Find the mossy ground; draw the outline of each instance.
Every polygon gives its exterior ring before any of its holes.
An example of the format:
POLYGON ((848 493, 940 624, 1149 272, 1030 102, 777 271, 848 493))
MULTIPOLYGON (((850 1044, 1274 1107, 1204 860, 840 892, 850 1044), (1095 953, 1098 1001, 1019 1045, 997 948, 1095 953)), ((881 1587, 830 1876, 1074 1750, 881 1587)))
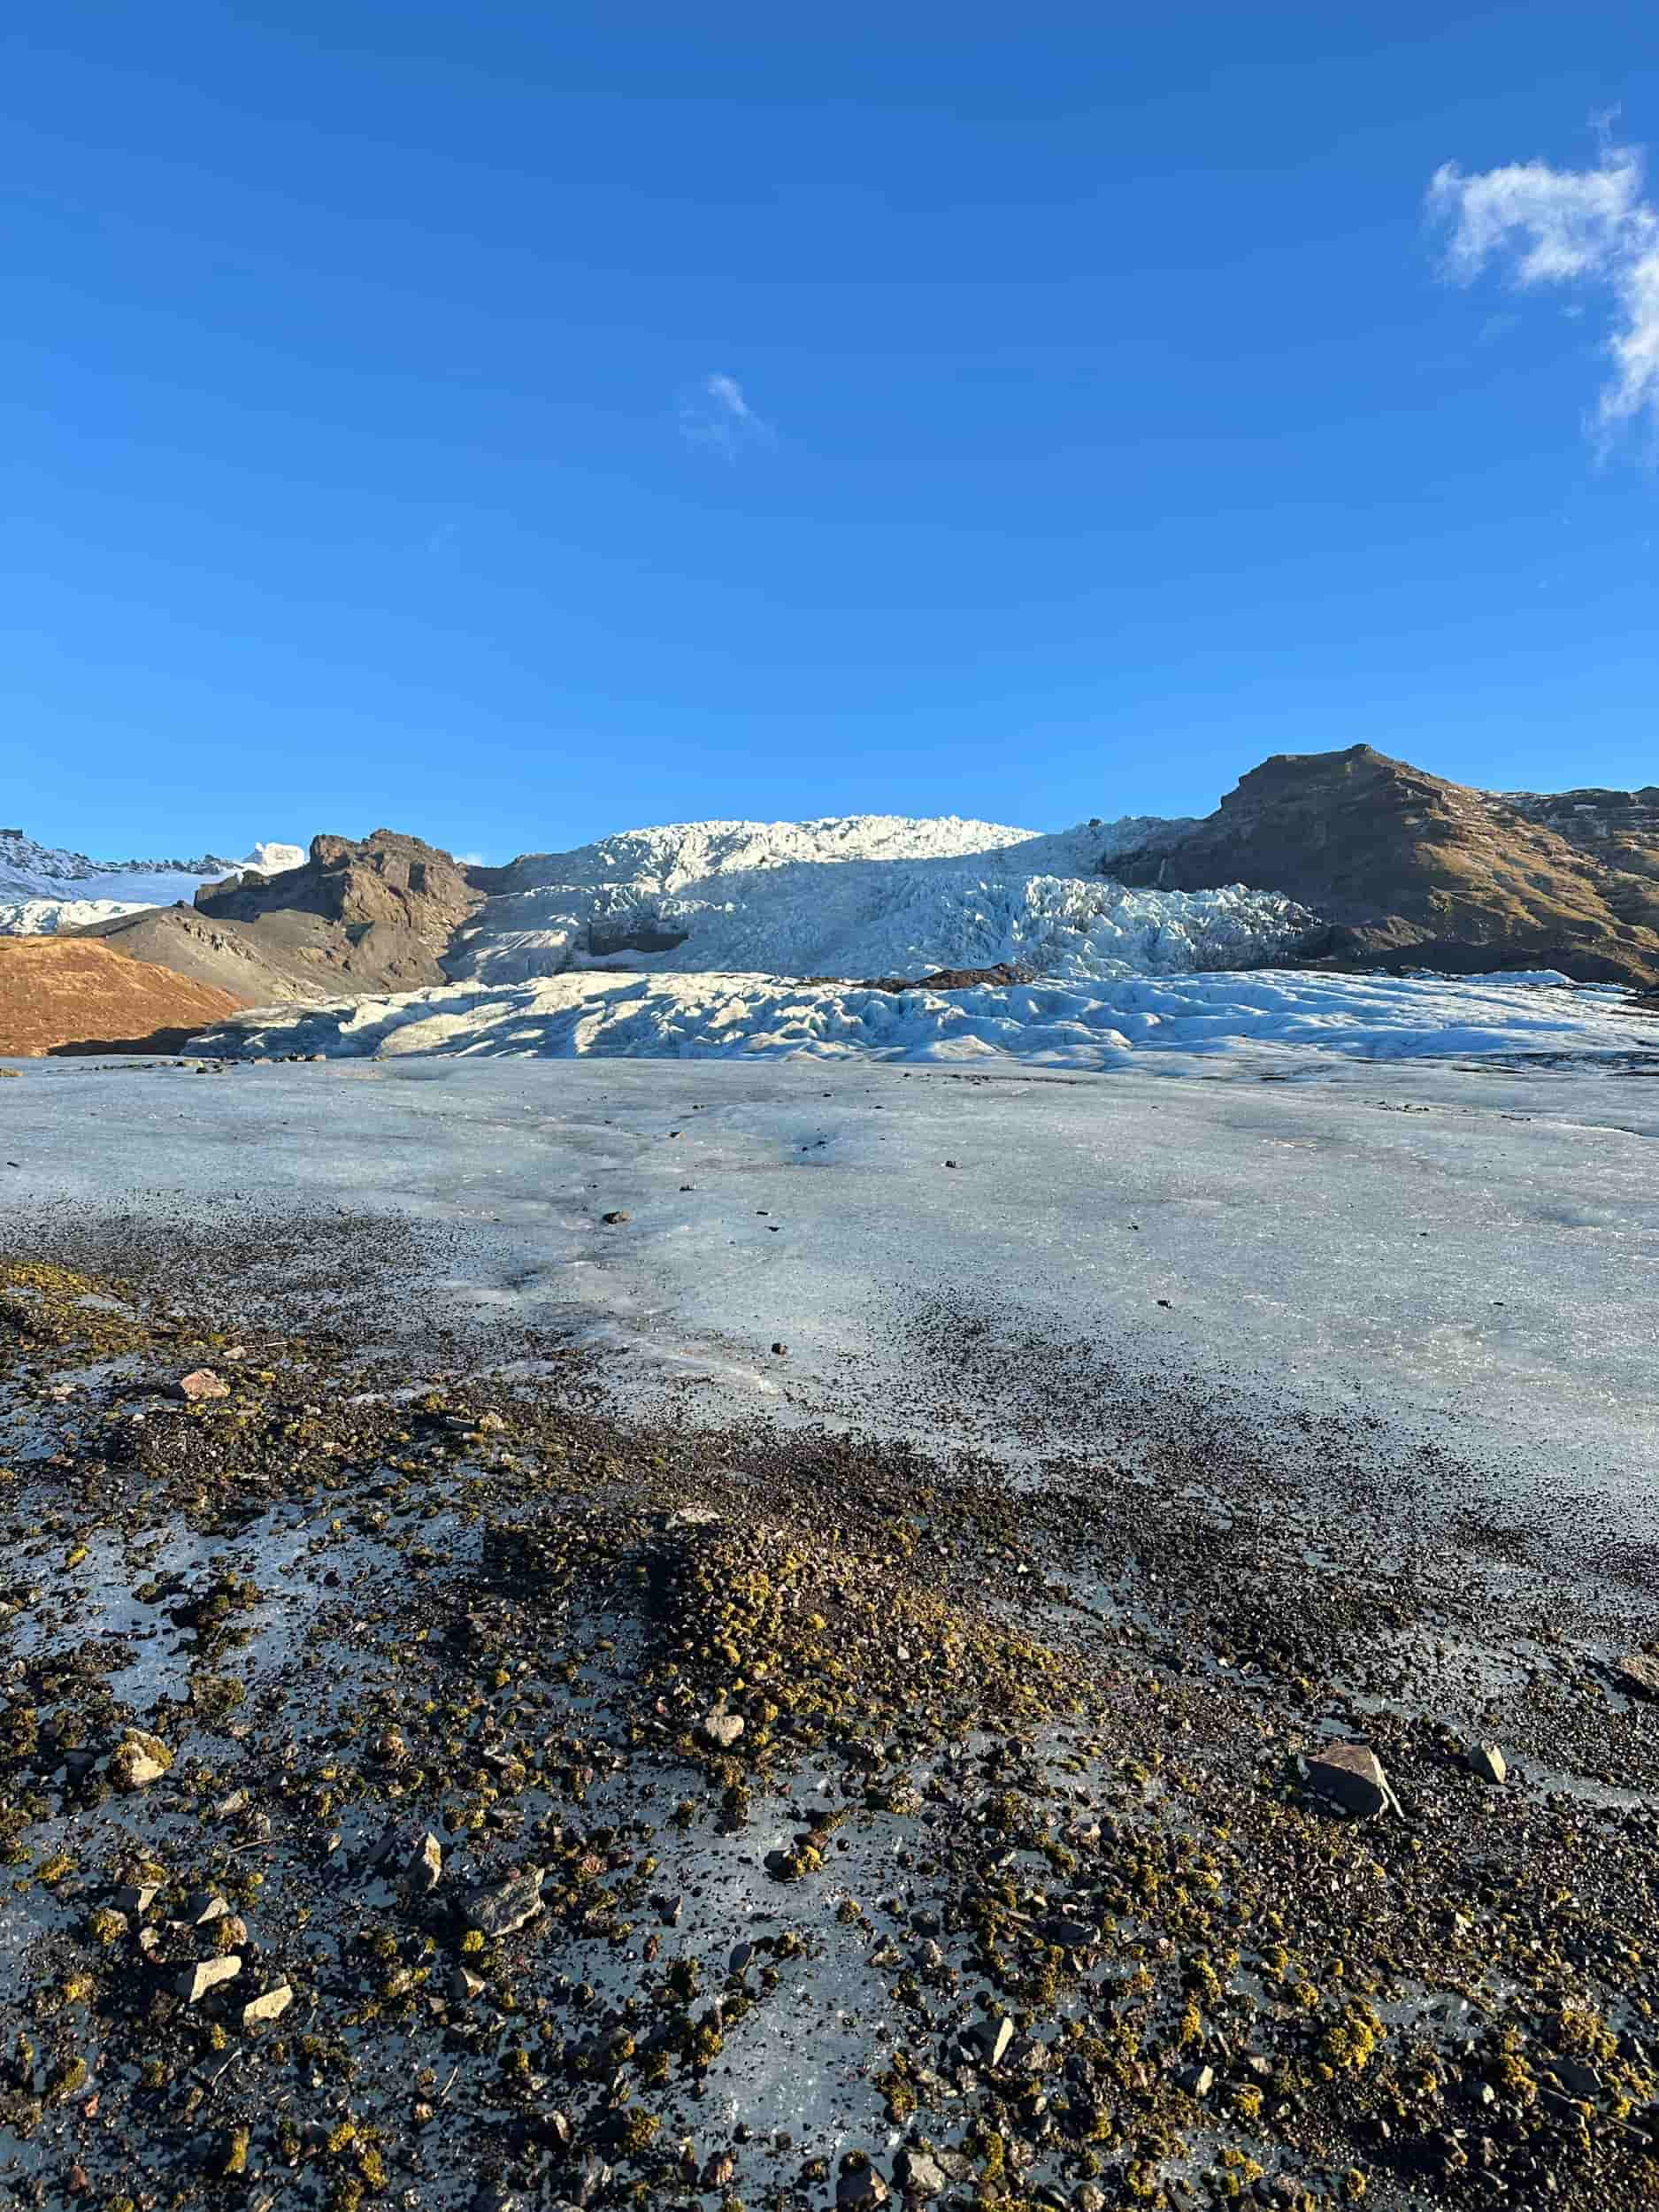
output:
MULTIPOLYGON (((1056 1461, 1042 1488, 849 1437, 626 1424, 597 1409, 574 1362, 511 1387, 442 1343, 393 1354, 356 1319, 303 1333, 205 1255, 164 1268, 135 1244, 121 1280, 36 1251, 0 1267, 0 1384, 29 1436, 0 1494, 8 1668, 0 1718, 0 1837, 7 1859, 0 2003, 0 2119, 19 2144, 0 2179, 22 2204, 469 2206, 481 2183, 541 2202, 818 2204, 891 2177, 900 2138, 930 2149, 956 2205, 1632 2205, 1659 2190, 1655 1855, 1650 1805, 1480 1785, 1466 1770, 1422 1652, 1486 1628, 1458 1571, 1321 1570, 1241 1511, 1223 1523, 1195 1498, 1056 1461), (1355 1824, 1311 1795, 1295 1757, 1327 1723, 1368 1732, 1403 1801, 1403 1817, 1355 1824), (473 1901, 533 1868, 534 1912, 499 1936, 473 1901), (225 1399, 187 1407, 165 1387, 202 1364, 230 1382, 225 1399), (119 1787, 121 1746, 151 1740, 166 1755, 152 1782, 119 1787), (427 1832, 444 1858, 430 1889, 396 1871, 427 1832), (230 1957, 239 1970, 191 2001, 180 1978, 230 1957), (285 1985, 287 2008, 247 2025, 242 2008, 285 1985), (775 2081, 813 2078, 786 2121, 775 2081), (1355 1704, 1415 1676, 1418 1697, 1355 1704)), ((1571 1647, 1528 1663, 1510 1715, 1535 1708, 1548 1741, 1646 1774, 1645 1733, 1571 1647)))

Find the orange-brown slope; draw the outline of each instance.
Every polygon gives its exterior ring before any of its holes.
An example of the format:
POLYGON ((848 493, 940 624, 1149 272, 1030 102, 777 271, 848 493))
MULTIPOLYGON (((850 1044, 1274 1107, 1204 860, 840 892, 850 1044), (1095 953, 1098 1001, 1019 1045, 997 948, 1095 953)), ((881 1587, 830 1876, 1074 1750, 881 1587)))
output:
POLYGON ((65 1049, 144 1045, 156 1049, 172 1048, 194 1031, 222 1020, 246 1002, 222 990, 109 950, 100 943, 71 936, 0 937, 0 1056, 35 1056, 65 1049))

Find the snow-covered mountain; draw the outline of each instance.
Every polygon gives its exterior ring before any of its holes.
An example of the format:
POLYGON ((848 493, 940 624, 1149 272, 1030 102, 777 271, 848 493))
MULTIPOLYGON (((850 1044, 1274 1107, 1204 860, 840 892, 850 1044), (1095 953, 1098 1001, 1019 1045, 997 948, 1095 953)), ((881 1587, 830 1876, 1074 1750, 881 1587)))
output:
POLYGON ((445 966, 457 979, 505 984, 592 968, 859 979, 1025 964, 1046 975, 1076 977, 1246 966, 1276 956, 1305 932, 1312 918, 1278 894, 1231 889, 1191 894, 1129 891, 1102 872, 1115 855, 1179 835, 1189 825, 1144 817, 1088 823, 1055 834, 951 817, 856 816, 793 824, 715 821, 627 832, 565 854, 528 856, 501 872, 499 890, 458 934, 445 966))
POLYGON ((18 829, 0 829, 0 934, 46 934, 151 907, 191 901, 198 886, 251 868, 273 875, 303 864, 305 856, 302 848, 288 843, 262 842, 241 861, 209 855, 192 859, 96 860, 75 851, 44 847, 18 829))

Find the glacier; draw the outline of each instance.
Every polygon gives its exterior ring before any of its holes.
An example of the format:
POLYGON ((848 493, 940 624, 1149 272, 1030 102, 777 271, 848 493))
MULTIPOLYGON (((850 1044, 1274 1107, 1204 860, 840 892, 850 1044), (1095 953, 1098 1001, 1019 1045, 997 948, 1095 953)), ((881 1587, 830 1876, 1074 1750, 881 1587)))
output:
POLYGON ((1133 974, 941 990, 816 984, 763 974, 619 974, 591 970, 519 984, 453 987, 315 1005, 250 1010, 197 1036, 196 1049, 230 1057, 275 1057, 292 1053, 384 1059, 419 1054, 471 1057, 885 1060, 972 1064, 1007 1061, 1079 1069, 1121 1068, 1147 1053, 1225 1055, 1262 1048, 1286 1060, 1529 1057, 1594 1055, 1659 1059, 1659 1033, 1616 987, 1578 987, 1554 972, 1473 978, 1402 978, 1280 971, 1133 974))
POLYGON ((1012 964, 1067 978, 1246 966, 1278 956, 1302 937, 1315 918, 1279 895, 1236 887, 1188 894, 1127 889, 1102 872, 1115 855, 1157 841, 1183 825, 1141 816, 1045 833, 956 818, 856 816, 794 824, 710 821, 633 831, 565 854, 526 856, 501 873, 506 882, 459 933, 446 965, 455 980, 509 984, 592 968, 665 973, 719 972, 853 980, 1012 964))
POLYGON ((0 935, 48 934, 116 918, 131 912, 192 900, 198 886, 251 869, 273 875, 303 864, 304 849, 290 843, 266 841, 257 844, 247 856, 237 861, 208 855, 193 859, 96 860, 70 849, 44 847, 16 829, 0 829, 0 935))

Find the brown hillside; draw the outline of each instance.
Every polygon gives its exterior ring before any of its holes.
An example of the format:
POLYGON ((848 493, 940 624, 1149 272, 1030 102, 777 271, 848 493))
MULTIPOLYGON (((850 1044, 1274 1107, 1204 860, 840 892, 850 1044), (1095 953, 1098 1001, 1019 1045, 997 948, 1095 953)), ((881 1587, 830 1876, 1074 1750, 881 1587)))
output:
POLYGON ((143 1044, 156 1049, 173 1048, 193 1031, 223 1019, 247 1002, 158 967, 120 956, 100 944, 68 936, 0 937, 0 1056, 36 1056, 66 1048, 143 1044))
POLYGON ((91 926, 81 934, 237 995, 243 1003, 303 1002, 431 987, 447 980, 440 961, 456 929, 482 900, 449 854, 384 828, 363 841, 321 834, 312 840, 304 865, 266 878, 253 872, 198 889, 194 905, 160 908, 91 926))
POLYGON ((1345 964, 1433 967, 1451 971, 1550 966, 1581 979, 1659 985, 1659 813, 1652 794, 1573 793, 1549 799, 1489 793, 1443 780, 1361 745, 1340 752, 1274 757, 1245 775, 1213 814, 1183 834, 1112 861, 1106 872, 1127 883, 1174 889, 1204 889, 1235 882, 1284 893, 1316 911, 1329 926, 1303 948, 1302 956, 1345 964))

